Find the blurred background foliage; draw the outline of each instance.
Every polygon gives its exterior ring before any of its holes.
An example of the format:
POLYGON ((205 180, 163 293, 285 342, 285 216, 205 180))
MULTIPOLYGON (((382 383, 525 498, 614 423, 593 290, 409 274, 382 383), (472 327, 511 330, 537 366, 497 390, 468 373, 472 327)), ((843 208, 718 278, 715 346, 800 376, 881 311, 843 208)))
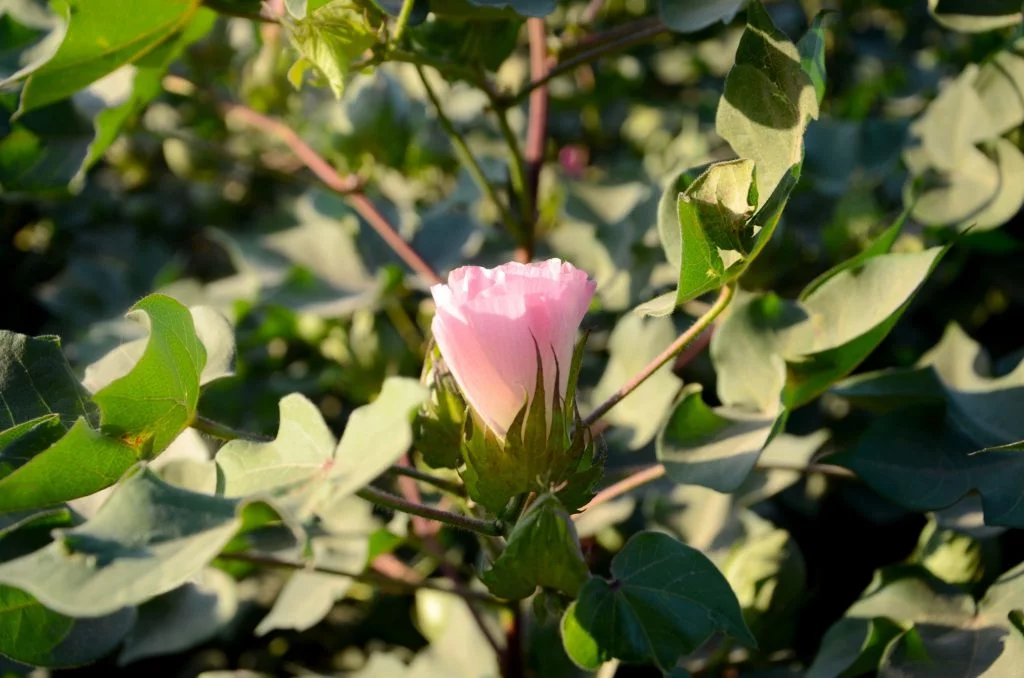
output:
MULTIPOLYGON (((221 112, 218 102, 232 100, 282 120, 340 171, 360 176, 374 203, 440 274, 462 264, 493 265, 512 258, 515 244, 456 156, 411 63, 387 63, 347 78, 340 98, 295 69, 296 55, 278 26, 210 12, 198 38, 151 84, 153 92, 98 155, 93 126, 131 96, 123 76, 106 78, 73 97, 12 120, 18 93, 0 91, 0 283, 3 327, 27 334, 59 333, 72 364, 79 371, 136 334, 122 314, 151 290, 218 308, 235 324, 238 374, 203 391, 202 413, 250 431, 274 432, 279 398, 296 390, 310 397, 336 432, 353 409, 372 400, 387 375, 419 376, 431 310, 425 290, 361 217, 310 174, 279 140, 221 112)), ((988 98, 1005 103, 997 76, 1024 83, 1012 26, 981 33, 959 32, 935 20, 925 0, 780 0, 766 4, 774 23, 795 40, 821 8, 836 9, 827 24, 827 89, 820 118, 807 129, 804 172, 773 239, 742 281, 742 287, 792 298, 814 277, 862 250, 909 206, 912 213, 892 249, 916 252, 976 225, 946 256, 892 332, 857 371, 912 367, 955 323, 989 353, 992 377, 1008 374, 1021 357, 1024 304, 1021 121, 1011 113, 982 122, 988 98)), ((657 205, 666 181, 679 171, 732 156, 714 130, 715 112, 744 24, 740 18, 687 33, 669 32, 551 80, 546 162, 540 177, 538 257, 563 256, 599 281, 583 375, 584 400, 597 403, 673 339, 683 322, 669 318, 641 319, 627 311, 672 288, 678 273, 666 264, 657 233, 657 205)), ((578 525, 593 569, 600 572, 630 533, 655 525, 704 550, 728 574, 763 649, 733 673, 715 673, 722 657, 699 658, 692 671, 723 675, 796 676, 815 661, 823 636, 871 583, 877 569, 904 561, 926 568, 938 579, 977 594, 1024 555, 1019 532, 982 526, 976 498, 933 513, 908 509, 859 483, 777 470, 730 497, 696 486, 652 485, 647 495, 610 502, 578 525)), ((253 635, 281 583, 271 575, 238 585, 238 611, 213 640, 170 656, 138 660, 124 671, 174 676, 237 668, 279 675, 356 670, 382 649, 364 675, 395 675, 394 657, 407 658, 445 634, 476 633, 446 597, 371 595, 357 585, 312 628, 253 635)), ((523 20, 509 11, 462 19, 430 16, 407 32, 417 49, 493 71, 499 86, 513 90, 529 77, 523 20)), ((716 404, 713 366, 705 352, 674 373, 662 372, 618 410, 605 438, 611 479, 654 459, 654 437, 681 384, 702 384, 708 404, 716 404)), ((857 444, 871 416, 833 392, 791 415, 786 436, 764 454, 804 465, 816 451, 841 452, 857 444)), ((483 93, 465 81, 448 82, 427 71, 445 109, 494 183, 507 187, 507 151, 483 93)), ((552 48, 572 50, 594 26, 605 31, 657 12, 654 0, 561 1, 547 19, 552 48)), ((42 1, 0 0, 0 80, 27 64, 56 22, 42 1)), ((529 626, 527 664, 532 676, 572 675, 554 625, 529 626)), ((509 111, 513 130, 524 132, 525 107, 509 111)), ((76 675, 111 675, 113 658, 76 675)), ((622 667, 617 675, 654 675, 652 668, 622 667)), ((809 675, 831 676, 821 656, 809 675)), ((445 533, 455 546, 469 548, 471 540, 445 533)), ((698 315, 701 301, 683 310, 698 315)))

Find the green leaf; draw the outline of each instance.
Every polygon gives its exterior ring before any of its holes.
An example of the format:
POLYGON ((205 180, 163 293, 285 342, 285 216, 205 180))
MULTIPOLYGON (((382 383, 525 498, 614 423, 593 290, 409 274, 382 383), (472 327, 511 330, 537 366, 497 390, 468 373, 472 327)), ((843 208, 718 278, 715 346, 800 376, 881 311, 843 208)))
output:
POLYGON ((481 575, 481 579, 495 596, 512 600, 530 597, 538 587, 557 590, 573 598, 577 596, 580 588, 590 576, 573 523, 565 509, 554 495, 546 494, 536 499, 511 531, 505 548, 490 568, 481 575))
MULTIPOLYGON (((95 410, 64 357, 59 337, 46 336, 34 338, 0 329, 0 432, 17 426, 46 415, 57 414, 65 427, 69 427, 80 417, 90 417, 95 410)), ((0 449, 6 440, 0 435, 0 449)))
MULTIPOLYGON (((94 130, 87 120, 83 118, 69 101, 63 101, 32 112, 0 128, 4 135, 0 139, 0 194, 45 194, 66 195, 68 186, 87 156, 89 147, 93 140, 94 130)), ((7 120, 14 109, 14 98, 0 96, 0 120, 7 120)))
POLYGON ((747 0, 658 0, 658 12, 662 21, 674 31, 682 33, 689 33, 699 31, 719 21, 726 23, 730 22, 742 7, 746 4, 747 0))
POLYGON ((767 201, 790 168, 800 164, 803 156, 803 135, 809 120, 818 118, 818 104, 814 86, 802 68, 800 53, 784 34, 776 28, 762 5, 756 0, 747 6, 747 26, 739 45, 734 66, 727 77, 724 92, 717 111, 716 126, 718 134, 728 142, 739 157, 755 161, 757 169, 757 190, 761 206, 767 201))
MULTIPOLYGON (((677 335, 675 326, 670 318, 655 318, 645 319, 629 313, 618 321, 608 340, 609 361, 591 397, 591 402, 599 403, 611 396, 631 377, 671 344, 677 335)), ((672 373, 671 364, 666 364, 608 413, 605 419, 616 427, 606 435, 610 440, 609 444, 619 441, 632 450, 645 445, 655 436, 670 408, 682 381, 672 373)))
POLYGON ((1007 48, 996 53, 991 59, 982 65, 973 86, 986 112, 994 135, 1002 135, 1020 126, 1024 119, 1024 50, 1024 39, 1017 39, 1007 48))
MULTIPOLYGON (((372 506, 360 498, 348 496, 333 499, 319 511, 320 523, 311 533, 308 547, 312 553, 312 564, 341 571, 360 572, 365 568, 370 552, 370 539, 380 526, 373 516, 372 506)), ((310 570, 292 572, 279 594, 272 609, 261 621, 254 632, 259 636, 278 629, 308 630, 327 616, 337 600, 342 599, 351 586, 353 580, 349 577, 310 570)))
POLYGON ((267 511, 265 506, 185 491, 163 483, 144 466, 122 483, 93 518, 79 527, 57 532, 53 543, 31 554, 0 564, 0 582, 24 590, 50 609, 71 616, 93 616, 110 614, 126 606, 137 605, 183 584, 205 567, 238 532, 250 511, 267 511))
POLYGON ((191 581, 138 607, 138 619, 125 640, 124 647, 118 658, 118 663, 123 666, 144 658, 178 653, 201 644, 214 637, 235 615, 238 609, 238 597, 234 580, 222 571, 214 568, 205 568, 191 581))
POLYGON ((678 199, 678 219, 681 250, 677 258, 681 262, 676 304, 682 304, 706 292, 721 287, 737 274, 727 275, 727 271, 748 254, 752 245, 752 233, 747 227, 757 205, 757 190, 755 185, 753 161, 743 159, 713 165, 688 186, 678 199))
POLYGON ((756 647, 756 643, 745 623, 737 600, 727 581, 706 556, 666 535, 653 532, 642 532, 633 536, 614 558, 611 567, 612 581, 594 577, 584 585, 577 600, 567 610, 562 621, 563 643, 568 654, 581 668, 593 670, 614 657, 625 662, 654 661, 662 671, 671 670, 682 655, 696 650, 715 632, 727 633, 750 647, 756 647))
POLYGON ((884 618, 870 620, 844 617, 832 625, 823 637, 819 650, 807 672, 806 678, 851 678, 876 671, 882 656, 889 644, 903 632, 900 626, 884 618))
POLYGON ((824 24, 829 12, 823 11, 817 14, 807 31, 797 44, 797 49, 800 56, 801 67, 814 86, 818 106, 823 102, 826 86, 826 75, 825 54, 826 38, 824 24))
POLYGON ((717 371, 719 396, 724 404, 770 413, 777 410, 780 390, 785 407, 793 409, 808 402, 853 370, 888 334, 947 250, 949 246, 911 253, 878 254, 853 267, 839 266, 821 279, 811 283, 812 289, 797 302, 784 301, 771 294, 737 300, 711 340, 711 355, 717 371))
POLYGON ((1020 584, 1021 565, 1003 574, 988 590, 979 604, 959 589, 939 581, 920 568, 903 566, 880 571, 868 589, 826 636, 818 656, 808 675, 812 678, 856 675, 877 669, 880 675, 928 675, 939 664, 953 676, 1012 675, 1024 656, 1024 641, 1014 629, 1008 617, 1024 600, 1024 589, 1020 584))
POLYGON ((1003 137, 992 142, 993 161, 997 168, 999 177, 999 187, 992 200, 970 218, 972 227, 979 231, 999 227, 1011 220, 1020 210, 1024 202, 1024 156, 1014 143, 1003 137))
POLYGON ((928 0, 928 7, 933 17, 942 25, 953 30, 973 33, 990 31, 1019 24, 1022 20, 1021 3, 1016 0, 928 0))
POLYGON ((238 440, 229 442, 218 453, 216 461, 221 492, 230 497, 269 495, 276 497, 284 509, 303 520, 309 512, 317 512, 327 499, 339 499, 351 494, 377 477, 408 450, 412 440, 412 418, 427 395, 426 389, 413 379, 390 376, 385 382, 380 394, 374 402, 356 409, 351 415, 340 442, 335 447, 334 438, 315 405, 299 394, 288 395, 280 402, 281 422, 276 440, 267 443, 238 440))
POLYGON ((806 587, 805 563, 796 542, 787 531, 779 529, 751 512, 743 514, 744 522, 748 525, 746 539, 734 547, 723 567, 723 573, 734 591, 744 614, 744 619, 757 638, 762 651, 787 647, 792 638, 795 622, 806 587))
POLYGON ((751 473, 762 451, 783 423, 773 414, 758 414, 747 411, 723 407, 712 409, 704 403, 701 384, 692 384, 685 388, 666 424, 657 438, 657 459, 665 465, 667 475, 675 482, 700 485, 724 492, 731 492, 740 487, 751 473))
POLYGON ((229 441, 218 452, 215 459, 218 470, 220 493, 228 497, 239 497, 271 492, 280 488, 289 487, 324 475, 331 462, 335 445, 335 439, 316 406, 301 394, 289 394, 279 402, 280 422, 276 438, 269 442, 256 442, 240 439, 229 441))
MULTIPOLYGON (((1024 385, 1024 362, 1010 373, 994 379, 984 372, 988 359, 980 347, 954 325, 949 326, 940 344, 923 357, 917 368, 866 375, 854 382, 859 403, 883 401, 891 411, 874 419, 854 448, 839 453, 834 460, 854 470, 874 490, 903 506, 930 510, 950 506, 971 489, 981 493, 986 525, 1024 526, 1024 512, 1019 505, 1020 483, 1024 481, 1024 459, 1008 442, 1024 439, 1024 431, 1018 405, 1024 385), (972 454, 984 448, 993 448, 983 454, 972 454), (901 380, 901 376, 911 380, 909 387, 901 380)), ((850 387, 836 389, 840 393, 849 393, 850 387)))
POLYGON ((84 173, 98 161, 116 139, 123 126, 142 111, 149 102, 162 92, 162 80, 170 65, 180 57, 188 46, 202 38, 213 27, 218 15, 210 9, 200 7, 183 27, 180 33, 158 45, 135 61, 130 95, 124 101, 97 113, 93 122, 97 134, 89 146, 87 155, 79 168, 73 181, 84 180, 84 173))
MULTIPOLYGON (((683 172, 670 182, 662 196, 658 208, 658 230, 668 261, 679 273, 675 304, 682 304, 704 293, 718 288, 736 279, 767 244, 774 232, 786 203, 800 176, 800 164, 789 168, 775 187, 773 194, 757 210, 758 196, 753 161, 743 159, 714 164, 694 179, 689 172, 683 172)), ((661 296, 636 310, 641 315, 666 316, 673 309, 670 300, 661 296)))
POLYGON ((950 529, 941 528, 936 518, 932 516, 919 537, 917 546, 910 560, 919 563, 940 579, 948 583, 968 587, 982 577, 983 570, 981 543, 972 537, 950 529))
POLYGON ((797 304, 784 300, 770 292, 763 295, 737 294, 713 335, 710 344, 710 354, 716 370, 718 397, 724 405, 757 412, 774 413, 779 411, 781 394, 786 381, 785 361, 782 357, 792 328, 808 321, 808 313, 797 304))
MULTIPOLYGON (((234 331, 229 321, 217 311, 207 306, 194 306, 189 309, 196 333, 206 352, 207 359, 200 376, 200 386, 215 380, 232 375, 235 354, 234 331)), ((148 335, 121 344, 85 369, 82 383, 91 392, 98 391, 131 372, 142 357, 148 344, 148 335)))
POLYGON ((47 609, 29 594, 16 588, 0 585, 0 655, 25 664, 50 668, 70 668, 92 663, 108 654, 119 644, 135 623, 135 611, 129 607, 104 616, 77 619, 62 615, 47 609))
POLYGON ((29 76, 22 91, 19 115, 65 98, 120 67, 138 61, 183 29, 199 9, 199 0, 150 0, 142 4, 128 0, 60 0, 56 6, 69 24, 63 42, 51 58, 28 73, 20 73, 19 77, 29 76))
POLYGON ((407 671, 414 676, 430 677, 455 676, 470 678, 493 678, 500 675, 499 659, 480 626, 501 646, 505 645, 498 618, 488 610, 474 611, 466 601, 451 595, 425 589, 418 589, 415 596, 417 626, 430 644, 415 657, 407 671))
POLYGON ((948 245, 915 253, 882 255, 869 259, 861 267, 839 271, 801 300, 812 321, 793 328, 788 341, 786 358, 789 372, 783 398, 788 407, 794 408, 808 402, 828 388, 832 383, 848 374, 877 347, 897 322, 925 281, 948 250, 948 245))
POLYGON ((189 310, 174 299, 163 295, 150 295, 133 306, 128 317, 149 323, 150 337, 141 358, 131 371, 94 394, 93 399, 100 408, 100 424, 104 433, 117 437, 147 458, 152 458, 164 450, 193 419, 198 401, 200 376, 206 364, 206 352, 198 336, 189 310))
POLYGON ((412 442, 412 422, 416 412, 427 396, 427 390, 414 378, 390 377, 385 381, 380 394, 371 404, 356 409, 350 417, 334 455, 334 461, 329 473, 334 493, 341 494, 351 493, 364 486, 385 471, 408 450, 412 442))
MULTIPOLYGON (((92 429, 84 418, 78 420, 72 428, 55 441, 50 430, 41 448, 32 445, 26 452, 30 459, 0 480, 0 512, 15 511, 54 505, 73 499, 86 496, 112 485, 139 460, 138 451, 120 441, 107 437, 92 429)), ((4 463, 4 457, 11 453, 13 445, 0 450, 0 464, 4 463)))
POLYGON ((327 81, 335 96, 340 98, 345 86, 351 63, 362 56, 363 52, 375 44, 377 37, 356 5, 348 0, 334 0, 312 12, 303 19, 288 24, 288 33, 293 44, 304 60, 316 67, 327 81))
POLYGON ((847 259, 821 274, 808 283, 801 292, 799 297, 801 301, 805 299, 833 277, 842 272, 856 269, 874 257, 889 253, 900 234, 909 214, 909 210, 905 209, 891 226, 880 234, 859 253, 847 259))

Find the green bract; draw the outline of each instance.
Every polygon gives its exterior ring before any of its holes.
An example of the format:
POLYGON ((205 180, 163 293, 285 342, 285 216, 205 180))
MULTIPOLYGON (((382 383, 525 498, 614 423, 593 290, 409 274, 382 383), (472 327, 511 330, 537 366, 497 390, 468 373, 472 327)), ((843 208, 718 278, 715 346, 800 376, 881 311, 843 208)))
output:
POLYGON ((567 393, 564 401, 557 392, 545 394, 543 368, 538 348, 535 394, 519 411, 512 423, 505 438, 501 439, 477 420, 470 409, 465 418, 461 450, 464 464, 460 471, 470 497, 494 513, 502 513, 512 499, 530 492, 541 494, 553 492, 571 512, 588 502, 602 471, 589 430, 583 423, 576 406, 575 389, 585 338, 577 345, 570 370, 567 393), (545 410, 550 403, 550 416, 545 410))

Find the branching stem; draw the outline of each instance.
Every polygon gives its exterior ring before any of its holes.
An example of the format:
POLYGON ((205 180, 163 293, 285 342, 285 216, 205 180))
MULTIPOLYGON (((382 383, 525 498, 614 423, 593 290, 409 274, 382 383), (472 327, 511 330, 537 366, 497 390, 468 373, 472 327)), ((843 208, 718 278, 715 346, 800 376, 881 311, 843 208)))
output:
POLYGON ((437 582, 425 581, 413 583, 372 572, 353 572, 291 560, 287 560, 256 553, 242 552, 238 553, 225 553, 217 556, 221 560, 250 563, 258 566, 299 571, 312 571, 350 578, 357 581, 372 585, 384 590, 396 593, 413 593, 418 589, 427 589, 455 595, 468 600, 486 603, 497 606, 505 606, 504 602, 485 593, 462 587, 451 585, 443 585, 437 582))
POLYGON ((440 522, 457 528, 475 532, 487 536, 499 536, 503 534, 503 528, 500 522, 474 518, 415 503, 393 494, 371 487, 366 487, 355 493, 360 497, 375 504, 398 511, 440 522))
POLYGON ((637 388, 660 368, 671 360, 699 337, 728 305, 734 296, 734 285, 728 285, 722 288, 717 299, 704 314, 700 317, 668 347, 635 375, 614 394, 594 409, 584 420, 584 424, 589 426, 595 423, 624 398, 637 388))
POLYGON ((513 237, 518 237, 519 228, 513 219, 506 205, 499 195, 494 185, 487 177, 475 156, 471 152, 465 139, 458 131, 445 113, 439 98, 427 78, 422 67, 418 63, 415 67, 428 97, 433 105, 437 114, 439 123, 449 137, 460 160, 479 188, 497 208, 506 227, 513 237))

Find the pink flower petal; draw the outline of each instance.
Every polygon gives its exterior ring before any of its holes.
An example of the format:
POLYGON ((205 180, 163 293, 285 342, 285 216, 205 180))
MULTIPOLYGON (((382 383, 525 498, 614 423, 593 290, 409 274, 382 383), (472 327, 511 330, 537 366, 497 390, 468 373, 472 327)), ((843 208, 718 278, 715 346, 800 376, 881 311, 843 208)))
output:
POLYGON ((556 359, 559 377, 558 389, 561 396, 565 395, 577 329, 588 308, 596 286, 583 271, 556 259, 530 264, 508 263, 493 269, 464 267, 451 272, 447 285, 433 286, 432 291, 437 309, 432 328, 440 350, 463 394, 474 410, 493 431, 503 437, 516 414, 528 398, 532 398, 536 380, 537 350, 541 353, 548 402, 555 386, 556 359))

